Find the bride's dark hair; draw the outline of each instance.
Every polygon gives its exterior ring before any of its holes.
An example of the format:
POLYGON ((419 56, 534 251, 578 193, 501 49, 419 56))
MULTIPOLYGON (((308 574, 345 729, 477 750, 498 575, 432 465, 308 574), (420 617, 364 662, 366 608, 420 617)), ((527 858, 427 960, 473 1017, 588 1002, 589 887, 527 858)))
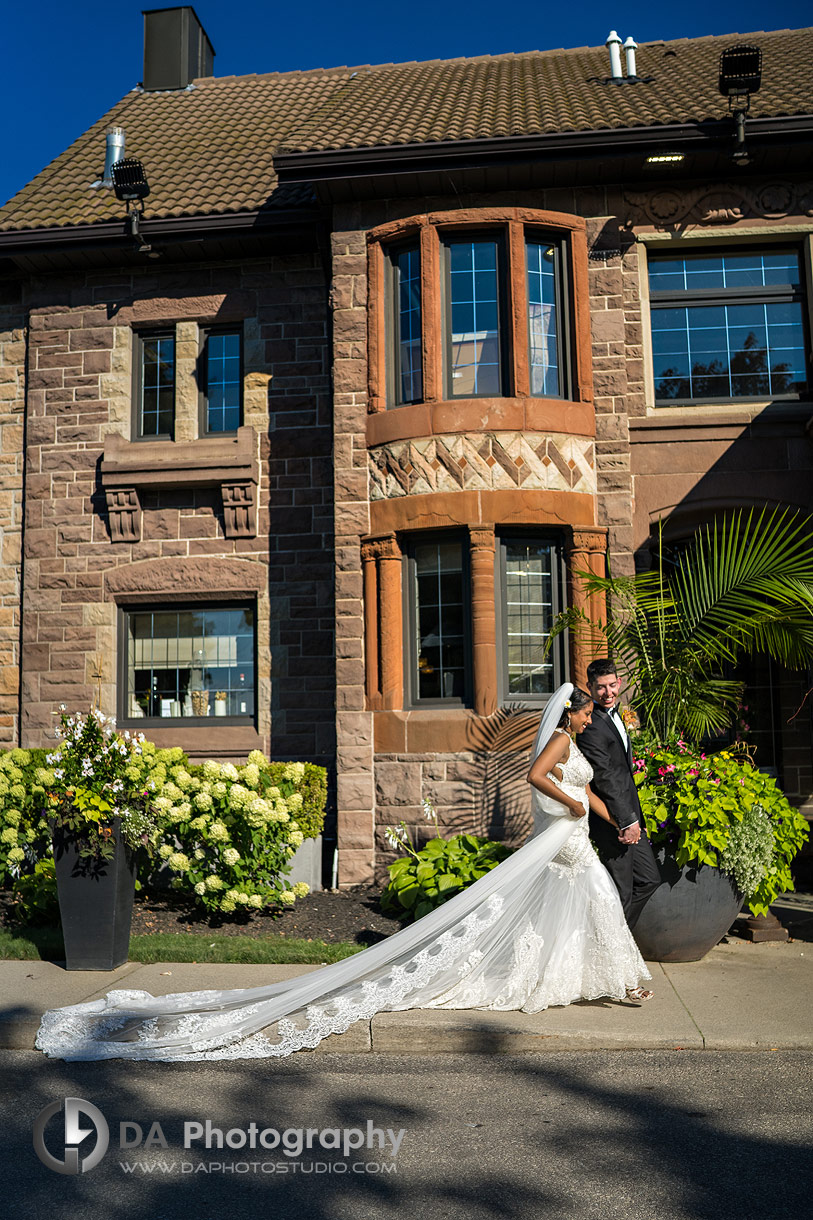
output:
POLYGON ((577 712, 581 710, 588 704, 593 703, 592 696, 578 687, 574 687, 570 697, 570 706, 565 709, 558 723, 557 727, 562 728, 566 726, 570 716, 573 712, 577 712))

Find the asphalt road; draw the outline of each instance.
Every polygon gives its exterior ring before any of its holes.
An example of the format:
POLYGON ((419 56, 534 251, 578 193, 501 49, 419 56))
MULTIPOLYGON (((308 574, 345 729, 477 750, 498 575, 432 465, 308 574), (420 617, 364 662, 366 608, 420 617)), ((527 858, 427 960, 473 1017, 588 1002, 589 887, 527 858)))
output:
MULTIPOLYGON (((214 1064, 62 1064, 28 1052, 0 1053, 1 1140, 0 1215, 20 1220, 181 1220, 255 1220, 369 1220, 394 1216, 480 1220, 546 1217, 640 1220, 771 1220, 808 1214, 813 1158, 810 1142, 810 1056, 804 1052, 619 1051, 609 1052, 415 1058, 368 1055, 302 1055, 289 1062, 249 1061, 214 1064), (43 1166, 33 1150, 33 1120, 44 1107, 70 1095, 98 1106, 110 1128, 110 1146, 97 1167, 71 1177, 43 1166), (151 1146, 120 1148, 120 1123, 137 1123, 145 1137, 156 1122, 151 1146), (223 1133, 224 1148, 204 1148, 206 1121, 223 1133), (327 1148, 347 1131, 350 1145, 364 1138, 364 1147, 327 1148), (310 1129, 312 1148, 297 1152, 298 1132, 310 1129)), ((45 1143, 53 1158, 65 1157, 65 1118, 60 1110, 45 1126, 45 1143)), ((93 1129, 78 1146, 83 1158, 97 1143, 93 1129)), ((139 1134, 133 1126, 124 1129, 131 1141, 139 1134)))

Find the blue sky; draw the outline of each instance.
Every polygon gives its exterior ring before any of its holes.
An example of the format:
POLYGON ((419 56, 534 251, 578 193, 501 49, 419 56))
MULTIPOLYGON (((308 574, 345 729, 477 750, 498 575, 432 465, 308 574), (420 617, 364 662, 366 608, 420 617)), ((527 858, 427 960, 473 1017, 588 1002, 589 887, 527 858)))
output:
MULTIPOLYGON (((216 76, 348 64, 379 63, 602 44, 611 28, 642 43, 653 40, 811 25, 810 0, 786 0, 771 6, 763 0, 741 0, 737 5, 723 6, 704 0, 680 0, 673 4, 596 2, 547 5, 537 0, 515 0, 509 5, 482 0, 412 1, 409 5, 369 0, 301 0, 300 4, 259 0, 196 0, 195 8, 216 50, 216 76)), ((142 8, 164 7, 148 0, 41 0, 37 3, 8 5, 4 14, 0 104, 4 120, 4 157, 0 166, 0 203, 9 198, 142 78, 142 8)))

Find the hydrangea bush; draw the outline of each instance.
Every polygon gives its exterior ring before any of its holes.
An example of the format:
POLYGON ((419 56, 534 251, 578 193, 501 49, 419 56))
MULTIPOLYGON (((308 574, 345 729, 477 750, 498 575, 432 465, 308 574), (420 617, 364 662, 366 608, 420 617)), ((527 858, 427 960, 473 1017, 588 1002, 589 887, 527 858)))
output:
POLYGON ((679 867, 694 864, 708 864, 731 874, 739 891, 747 897, 754 915, 764 914, 779 894, 794 888, 789 865, 809 836, 806 818, 792 807, 773 778, 757 769, 747 754, 728 751, 707 755, 680 739, 670 747, 647 746, 635 739, 636 781, 649 836, 656 848, 663 846, 679 867))
POLYGON ((54 752, 15 750, 0 753, 0 884, 15 888, 29 911, 44 909, 54 891, 50 825, 55 818, 78 835, 90 854, 110 855, 112 818, 119 818, 122 836, 131 847, 144 846, 155 855, 138 854, 138 881, 151 881, 162 864, 171 874, 171 885, 209 911, 230 912, 291 905, 308 891, 306 883, 289 884, 286 879, 291 857, 305 839, 321 832, 326 796, 326 772, 313 764, 271 762, 255 750, 243 766, 212 761, 193 766, 180 748, 160 749, 139 734, 119 733, 110 721, 94 710, 87 716, 61 716, 62 742, 54 752))
POLYGON ((324 805, 324 783, 318 784, 321 769, 302 763, 272 764, 258 751, 252 751, 245 766, 209 761, 196 768, 183 764, 172 768, 155 802, 168 833, 158 852, 174 875, 173 888, 193 892, 199 904, 210 910, 231 913, 240 908, 257 910, 280 904, 286 907, 309 891, 305 882, 288 887, 284 878, 292 855, 306 838, 299 820, 307 821, 308 829, 314 827, 314 786, 322 793, 322 810, 324 805), (307 778, 311 799, 306 803, 301 787, 307 778))

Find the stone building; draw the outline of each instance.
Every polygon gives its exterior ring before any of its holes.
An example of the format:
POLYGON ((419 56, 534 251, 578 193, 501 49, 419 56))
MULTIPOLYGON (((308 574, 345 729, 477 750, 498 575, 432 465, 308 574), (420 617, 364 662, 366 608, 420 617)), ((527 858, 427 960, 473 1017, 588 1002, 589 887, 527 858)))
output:
MULTIPOLYGON (((422 828, 421 799, 428 796, 445 824, 517 841, 527 830, 526 756, 546 694, 568 676, 583 681, 586 660, 573 643, 542 652, 553 614, 565 605, 587 605, 579 572, 646 566, 657 521, 667 516, 670 543, 729 506, 813 505, 810 385, 813 216, 809 153, 813 117, 813 29, 646 44, 620 58, 619 45, 446 61, 219 78, 192 8, 145 13, 145 80, 0 210, 0 737, 4 745, 46 743, 59 703, 85 708, 100 682, 104 709, 161 744, 180 744, 193 756, 242 757, 257 745, 277 758, 314 759, 330 768, 341 885, 370 879, 388 857, 382 828, 398 819, 422 828), (760 48, 762 74, 742 127, 718 86, 721 52, 740 43, 760 48), (123 156, 141 163, 151 191, 134 223, 105 170, 123 156)), ((813 809, 810 711, 794 717, 812 677, 754 662, 749 675, 753 739, 795 803, 813 809)))

